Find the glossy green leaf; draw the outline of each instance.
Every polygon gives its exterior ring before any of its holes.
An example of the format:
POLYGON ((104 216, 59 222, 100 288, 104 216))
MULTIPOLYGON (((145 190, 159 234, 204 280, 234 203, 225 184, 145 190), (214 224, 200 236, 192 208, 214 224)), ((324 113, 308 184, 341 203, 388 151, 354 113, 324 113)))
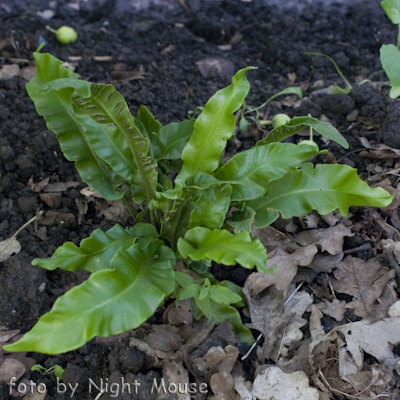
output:
POLYGON ((158 121, 150 111, 143 105, 141 105, 138 110, 138 118, 143 124, 149 136, 153 135, 157 136, 161 128, 163 127, 160 121, 158 121))
POLYGON ((185 120, 179 123, 173 122, 161 128, 158 133, 157 138, 158 149, 155 153, 156 160, 166 160, 181 159, 183 149, 192 135, 195 121, 195 118, 190 120, 185 120))
POLYGON ((184 162, 181 172, 176 179, 184 181, 200 172, 211 173, 218 167, 222 151, 226 146, 227 140, 231 137, 236 125, 236 117, 232 114, 239 109, 248 93, 250 86, 245 75, 246 72, 254 67, 249 67, 238 71, 232 79, 232 84, 216 93, 209 99, 202 112, 196 120, 194 127, 193 134, 182 152, 182 159, 184 162))
POLYGON ((45 259, 37 258, 32 261, 32 265, 38 265, 48 270, 52 270, 59 268, 70 271, 75 271, 79 269, 84 269, 92 273, 104 269, 109 269, 111 259, 119 248, 128 248, 132 245, 139 239, 146 237, 150 240, 156 238, 158 234, 155 228, 151 224, 139 223, 129 229, 124 229, 121 225, 117 224, 106 232, 99 229, 94 230, 88 238, 82 240, 79 248, 71 242, 67 242, 58 248, 50 258, 45 259))
POLYGON ((183 236, 185 234, 190 218, 190 214, 192 210, 192 194, 190 190, 185 190, 181 198, 173 201, 172 209, 165 213, 164 219, 162 223, 161 230, 161 237, 167 240, 173 250, 176 250, 176 245, 179 237, 183 236))
POLYGON ((380 2, 380 3, 382 7, 393 24, 400 24, 400 0, 384 0, 380 2))
POLYGON ((241 301, 243 299, 239 295, 233 292, 228 288, 223 286, 216 285, 212 285, 209 290, 209 298, 219 304, 228 304, 237 303, 241 301))
POLYGON ((44 117, 48 129, 53 131, 56 135, 63 153, 69 161, 73 161, 82 179, 104 198, 108 200, 119 200, 124 196, 124 192, 114 189, 114 173, 108 164, 100 158, 90 144, 87 133, 76 119, 72 104, 72 96, 74 89, 64 88, 57 91, 52 90, 43 95, 41 87, 57 79, 64 78, 73 78, 72 70, 61 66, 62 62, 49 54, 43 54, 38 52, 33 53, 36 64, 36 73, 26 86, 27 92, 34 103, 38 114, 44 117))
POLYGON ((400 61, 400 51, 395 45, 390 44, 388 45, 383 45, 380 49, 380 59, 384 70, 389 79, 392 86, 389 96, 393 99, 399 96, 400 84, 400 67, 399 69, 400 61))
POLYGON ((349 146, 345 138, 341 135, 337 129, 327 122, 323 122, 311 117, 306 116, 304 117, 296 117, 292 119, 284 125, 281 126, 270 131, 265 139, 257 142, 257 146, 263 145, 274 142, 279 142, 295 134, 305 128, 309 127, 313 128, 316 132, 325 137, 336 142, 347 149, 349 146))
POLYGON ((270 143, 272 144, 261 146, 257 146, 238 154, 233 157, 222 167, 215 174, 216 179, 228 181, 231 180, 240 182, 242 185, 234 185, 232 197, 232 201, 242 201, 256 198, 264 194, 269 183, 280 178, 286 174, 291 170, 298 167, 303 163, 316 156, 319 152, 315 146, 304 145, 300 146, 288 143, 270 143))
POLYGON ((175 283, 173 267, 176 259, 174 253, 159 240, 155 240, 143 251, 137 243, 126 250, 120 249, 111 260, 111 269, 102 270, 92 274, 86 281, 70 290, 65 294, 57 299, 51 311, 40 318, 37 324, 18 341, 8 346, 7 351, 32 351, 50 354, 57 354, 66 352, 80 347, 95 336, 105 337, 119 334, 128 330, 136 328, 152 316, 162 302, 174 289, 175 283))
POLYGON ((155 158, 155 154, 157 154, 160 150, 158 145, 157 140, 158 133, 162 126, 161 122, 157 120, 151 112, 143 105, 141 105, 138 110, 138 118, 134 118, 134 122, 138 129, 141 131, 142 135, 148 138, 150 142, 150 152, 152 157, 155 158))
POLYGON ((254 343, 254 338, 250 330, 243 325, 240 315, 237 309, 232 306, 225 304, 219 304, 213 301, 208 297, 200 301, 197 297, 192 300, 192 307, 193 313, 199 317, 204 314, 210 322, 215 321, 221 323, 228 319, 229 319, 240 342, 246 343, 250 345, 254 343), (202 313, 196 312, 196 307, 193 307, 195 304, 202 313))
POLYGON ((248 208, 245 204, 242 209, 233 211, 232 213, 232 217, 226 220, 229 225, 235 228, 235 233, 239 233, 241 231, 245 231, 251 233, 253 228, 253 225, 255 221, 255 211, 249 207, 248 208))
POLYGON ((98 123, 105 124, 110 128, 114 128, 125 141, 130 152, 130 156, 135 165, 136 171, 133 180, 144 188, 148 201, 154 198, 157 181, 156 162, 149 154, 149 142, 147 138, 143 136, 139 130, 135 125, 133 118, 122 95, 116 91, 114 85, 91 84, 90 88, 91 93, 90 97, 84 97, 77 94, 74 98, 74 103, 83 110, 98 123))
POLYGON ((179 285, 183 288, 185 288, 190 285, 194 283, 194 282, 193 278, 189 275, 185 273, 179 271, 175 271, 175 279, 179 285))
POLYGON ((188 286, 181 292, 180 293, 178 299, 180 300, 184 300, 190 298, 192 298, 199 295, 200 294, 201 286, 198 284, 192 284, 188 286))
POLYGON ((260 221, 267 217, 272 211, 279 211, 285 219, 306 215, 314 209, 320 214, 324 215, 338 209, 341 215, 346 216, 350 206, 356 206, 387 207, 394 197, 382 188, 371 188, 357 176, 357 170, 345 165, 317 165, 314 169, 312 163, 307 163, 299 170, 293 170, 279 180, 272 182, 266 194, 262 197, 245 203, 256 211, 256 228, 262 227, 260 221))
POLYGON ((197 226, 201 226, 213 229, 218 229, 222 227, 226 215, 229 210, 232 191, 232 185, 225 185, 223 186, 212 186, 205 190, 201 191, 199 196, 194 204, 193 209, 190 215, 190 219, 188 227, 189 229, 197 226))
POLYGON ((230 266, 238 263, 244 267, 250 269, 256 266, 260 272, 266 272, 267 255, 266 250, 258 238, 252 240, 251 235, 247 232, 242 232, 238 234, 233 234, 226 230, 222 230, 216 229, 212 230, 204 227, 197 227, 187 231, 184 237, 179 238, 178 243, 178 249, 181 255, 185 258, 189 257, 195 261, 207 259, 230 266))

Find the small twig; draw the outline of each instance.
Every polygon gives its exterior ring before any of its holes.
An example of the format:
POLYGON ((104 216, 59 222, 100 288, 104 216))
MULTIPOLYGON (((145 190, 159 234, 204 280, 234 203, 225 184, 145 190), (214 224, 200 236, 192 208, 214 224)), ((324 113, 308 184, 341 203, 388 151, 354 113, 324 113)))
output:
POLYGON ((386 259, 389 264, 389 267, 394 270, 396 274, 397 280, 400 280, 400 267, 396 259, 393 251, 391 250, 386 250, 384 253, 386 259))
POLYGON ((285 326, 284 329, 280 343, 279 349, 277 355, 275 359, 275 362, 278 362, 280 355, 282 350, 284 337, 285 337, 286 329, 287 326, 285 326))
POLYGON ((371 248, 371 247, 368 243, 364 243, 364 244, 354 248, 345 250, 343 251, 344 255, 347 255, 356 253, 363 250, 370 250, 371 248))
POLYGON ((335 300, 336 299, 337 299, 336 295, 330 280, 328 275, 329 274, 325 273, 326 277, 327 280, 333 296, 335 300))
MULTIPOLYGON (((12 237, 16 237, 18 234, 20 232, 27 226, 32 223, 32 222, 36 220, 37 216, 37 215, 31 219, 18 229, 12 236, 12 237)), ((45 212, 43 211, 41 211, 40 210, 39 215, 41 215, 45 212)))
MULTIPOLYGON (((251 353, 263 335, 264 334, 260 333, 256 340, 245 355, 241 357, 241 359, 242 361, 246 359, 251 353)), ((295 293, 300 289, 304 282, 301 282, 296 288, 286 301, 285 300, 284 306, 288 303, 295 293)), ((279 356, 280 351, 280 349, 278 354, 279 356)), ((285 329, 286 331, 286 326, 285 329)), ((283 341, 283 338, 282 339, 283 341)))
MULTIPOLYGON (((358 399, 365 399, 365 396, 354 396, 347 393, 341 391, 337 389, 332 388, 328 381, 327 381, 320 368, 319 369, 319 373, 321 376, 324 382, 331 391, 334 392, 338 393, 347 397, 347 398, 358 399)), ((386 397, 389 395, 387 394, 379 394, 375 396, 367 399, 373 399, 381 397, 386 397)), ((359 395, 365 391, 373 385, 371 384, 370 384, 360 392, 356 393, 359 395)))
POLYGON ((300 289, 304 282, 301 282, 296 288, 286 301, 285 300, 284 306, 289 302, 296 292, 300 289))
POLYGON ((241 359, 242 361, 246 359, 251 353, 253 349, 254 349, 258 342, 261 338, 263 335, 261 332, 260 334, 257 338, 256 340, 245 355, 241 357, 241 359))

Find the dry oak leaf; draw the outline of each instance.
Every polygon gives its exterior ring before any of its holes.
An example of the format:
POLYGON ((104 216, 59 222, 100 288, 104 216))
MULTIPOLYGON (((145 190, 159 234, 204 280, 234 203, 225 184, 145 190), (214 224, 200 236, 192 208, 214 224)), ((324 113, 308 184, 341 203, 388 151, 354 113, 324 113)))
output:
POLYGON ((395 357, 393 353, 392 348, 400 343, 400 318, 386 318, 371 324, 367 319, 349 324, 347 324, 334 329, 343 333, 345 337, 347 346, 347 350, 351 353, 357 367, 362 368, 364 359, 363 351, 374 357, 381 363, 387 359, 391 359, 395 357))
POLYGON ((248 300, 251 319, 251 323, 245 325, 251 329, 255 329, 263 333, 264 337, 264 343, 262 351, 262 355, 258 356, 262 363, 265 359, 272 359, 277 355, 279 348, 280 338, 284 331, 292 315, 287 315, 283 316, 285 297, 284 293, 276 289, 275 285, 272 285, 258 295, 252 296, 249 289, 244 286, 243 291, 248 300))
POLYGON ((311 295, 304 291, 298 291, 284 304, 284 316, 291 315, 289 322, 284 331, 280 345, 280 351, 275 358, 275 361, 278 361, 279 356, 287 357, 289 346, 303 339, 303 333, 301 329, 307 322, 307 320, 302 318, 308 307, 312 304, 313 300, 311 295))
POLYGON ((346 301, 340 301, 336 299, 335 299, 331 302, 325 300, 317 305, 318 308, 325 314, 333 318, 337 321, 341 321, 344 317, 344 315, 347 310, 346 305, 346 301))
POLYGON ((162 376, 165 381, 165 386, 168 387, 171 385, 176 385, 177 390, 175 393, 171 393, 167 395, 163 394, 158 398, 162 398, 172 400, 190 400, 190 395, 188 394, 189 382, 189 376, 188 371, 183 365, 182 360, 170 360, 168 359, 164 361, 162 376))
POLYGON ((343 251, 342 251, 335 255, 331 255, 327 253, 319 253, 315 255, 311 264, 306 267, 313 270, 317 273, 324 272, 330 273, 337 265, 342 260, 344 255, 343 251))
POLYGON ((183 341, 178 332, 178 328, 168 324, 163 325, 156 325, 153 332, 149 333, 144 340, 152 349, 156 350, 160 350, 164 352, 168 352, 172 350, 178 350, 181 346, 183 341))
POLYGON ((268 287, 274 284, 278 290, 282 291, 289 286, 296 275, 298 266, 308 266, 312 261, 318 250, 315 244, 311 244, 307 246, 299 248, 292 253, 285 252, 281 247, 277 247, 275 252, 269 256, 267 263, 267 268, 272 268, 277 265, 276 273, 266 274, 256 272, 250 275, 245 282, 245 286, 250 290, 252 295, 258 294, 268 287))
POLYGON ((15 235, 14 235, 9 238, 0 242, 0 262, 3 262, 7 260, 14 254, 18 254, 21 250, 21 246, 17 239, 15 235))
MULTIPOLYGON (((354 300, 347 304, 347 308, 355 309, 354 314, 362 318, 373 317, 382 317, 377 315, 378 310, 375 303, 382 294, 389 280, 395 278, 395 270, 388 271, 384 268, 375 260, 368 260, 366 263, 364 260, 348 256, 342 262, 338 264, 338 268, 333 273, 335 278, 331 278, 332 287, 336 292, 343 293, 353 296, 354 300)), ((381 314, 382 310, 378 311, 381 314)))
POLYGON ((309 386, 309 380, 307 376, 303 371, 299 371, 289 374, 285 373, 279 368, 275 366, 269 366, 259 374, 254 381, 252 390, 250 391, 244 383, 239 381, 235 384, 235 388, 241 396, 241 399, 276 400, 319 400, 319 394, 318 390, 309 386))
POLYGON ((67 182, 59 182, 47 184, 47 185, 43 187, 43 191, 52 193, 59 192, 63 192, 70 188, 74 188, 80 185, 78 184, 80 183, 73 181, 69 181, 67 182))
POLYGON ((221 346, 209 348, 211 349, 202 357, 196 358, 192 365, 200 371, 204 373, 213 369, 217 370, 219 372, 223 371, 229 373, 231 372, 239 354, 239 350, 236 346, 229 345, 224 348, 220 347, 221 346))
POLYGON ((400 242, 397 242, 392 239, 383 239, 385 240, 381 240, 381 244, 384 250, 392 250, 395 256, 398 263, 400 263, 400 242))
POLYGON ((211 397, 212 400, 240 400, 240 395, 235 391, 234 386, 235 384, 234 379, 231 374, 224 371, 212 375, 210 382, 211 389, 215 396, 211 397))
POLYGON ((311 230, 303 231, 293 238, 294 241, 303 246, 310 245, 308 244, 315 243, 319 248, 320 246, 322 252, 326 251, 332 255, 336 255, 340 253, 343 249, 344 237, 350 237, 355 235, 351 231, 350 227, 346 227, 343 223, 335 226, 324 229, 315 229, 311 230))
POLYGON ((380 159, 391 158, 399 158, 400 156, 400 150, 392 148, 384 144, 379 144, 377 145, 371 146, 371 148, 367 151, 363 151, 358 154, 363 157, 376 158, 380 159))

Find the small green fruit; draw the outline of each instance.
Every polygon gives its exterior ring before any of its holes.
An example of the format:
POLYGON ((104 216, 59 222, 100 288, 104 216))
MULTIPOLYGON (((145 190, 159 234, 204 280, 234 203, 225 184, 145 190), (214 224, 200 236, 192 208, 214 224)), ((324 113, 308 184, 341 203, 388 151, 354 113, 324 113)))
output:
POLYGON ((304 145, 304 144, 316 147, 319 151, 319 148, 317 144, 312 140, 303 140, 298 143, 298 145, 304 145))
POLYGON ((286 124, 286 123, 290 121, 291 119, 288 115, 284 114, 276 114, 272 119, 272 125, 274 129, 286 124))
POLYGON ((72 28, 67 26, 63 26, 61 27, 57 30, 52 29, 50 26, 46 26, 46 29, 54 33, 55 33, 57 39, 59 43, 63 44, 67 44, 72 43, 77 40, 78 35, 76 31, 72 28))

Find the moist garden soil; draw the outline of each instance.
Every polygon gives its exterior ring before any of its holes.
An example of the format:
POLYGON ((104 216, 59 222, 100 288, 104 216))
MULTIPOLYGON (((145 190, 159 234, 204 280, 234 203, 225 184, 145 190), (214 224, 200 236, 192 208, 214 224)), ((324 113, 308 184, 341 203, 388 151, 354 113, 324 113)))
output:
MULTIPOLYGON (((373 143, 384 143, 391 147, 400 148, 400 133, 397 128, 400 115, 399 101, 388 98, 388 87, 378 88, 370 83, 358 84, 360 80, 386 81, 379 59, 380 45, 396 42, 397 33, 377 1, 348 2, 344 4, 298 3, 299 8, 283 8, 257 0, 195 1, 169 2, 167 7, 153 5, 144 11, 129 9, 119 10, 120 3, 109 1, 97 6, 89 2, 74 3, 75 7, 62 0, 52 2, 38 1, 0 2, 0 64, 6 65, 18 64, 21 74, 0 79, 0 241, 9 237, 40 210, 62 213, 43 224, 39 220, 17 234, 22 250, 0 265, 0 326, 6 330, 28 331, 65 291, 84 280, 88 275, 57 270, 50 272, 30 264, 35 257, 50 257, 57 247, 68 241, 78 244, 96 228, 109 229, 118 218, 100 212, 99 201, 89 201, 79 191, 87 186, 80 179, 73 165, 63 157, 54 134, 47 130, 43 119, 39 117, 25 90, 25 67, 34 65, 32 55, 42 40, 46 42, 44 50, 72 65, 83 79, 101 83, 113 83, 124 96, 133 114, 142 103, 164 124, 198 115, 199 109, 217 90, 228 85, 231 77, 238 69, 251 65, 258 68, 247 73, 251 88, 246 104, 257 106, 279 91, 290 86, 303 86, 305 99, 297 105, 294 98, 280 98, 261 111, 261 118, 268 119, 280 111, 292 116, 308 115, 329 120, 351 144, 347 151, 335 144, 318 142, 339 160, 359 169, 366 176, 369 160, 359 156, 361 136, 373 143), (52 183, 77 182, 73 186, 64 189, 49 206, 31 185, 47 179, 52 183), (343 82, 330 62, 326 58, 304 55, 306 51, 322 52, 332 56, 353 87, 349 94, 328 94, 325 89, 334 84, 344 87, 343 82), (73 27, 79 34, 78 40, 70 45, 58 45, 54 35, 44 28, 47 24, 55 28, 65 25, 73 27), (54 10, 53 19, 45 20, 37 12, 54 10), (82 213, 82 203, 88 207, 82 213)), ((65 369, 63 383, 81 382, 74 396, 79 399, 94 399, 96 394, 88 392, 86 382, 89 377, 96 380, 133 374, 144 382, 152 377, 160 377, 160 371, 150 366, 144 355, 128 347, 129 334, 113 340, 93 340, 78 350, 55 356, 32 353, 30 357, 47 368, 58 363, 65 369)), ((254 128, 228 143, 227 155, 250 148, 264 133, 254 128)), ((53 376, 26 371, 24 378, 46 383, 48 400, 68 398, 66 394, 57 395, 53 376)), ((242 285, 247 275, 241 268, 222 268, 214 266, 215 275, 242 285)), ((153 324, 162 323, 162 309, 135 333, 137 338, 153 324)), ((8 385, 1 384, 0 399, 11 398, 8 385)), ((354 255, 364 258, 372 257, 372 251, 360 251, 354 255)), ((252 368, 249 361, 245 366, 246 377, 251 380, 252 368)), ((134 222, 121 216, 119 221, 128 226, 134 222)), ((346 246, 360 246, 363 241, 352 240, 346 246)), ((152 398, 143 390, 137 396, 152 398)), ((249 348, 241 346, 242 355, 249 348)), ((105 393, 100 400, 111 398, 105 393)))

